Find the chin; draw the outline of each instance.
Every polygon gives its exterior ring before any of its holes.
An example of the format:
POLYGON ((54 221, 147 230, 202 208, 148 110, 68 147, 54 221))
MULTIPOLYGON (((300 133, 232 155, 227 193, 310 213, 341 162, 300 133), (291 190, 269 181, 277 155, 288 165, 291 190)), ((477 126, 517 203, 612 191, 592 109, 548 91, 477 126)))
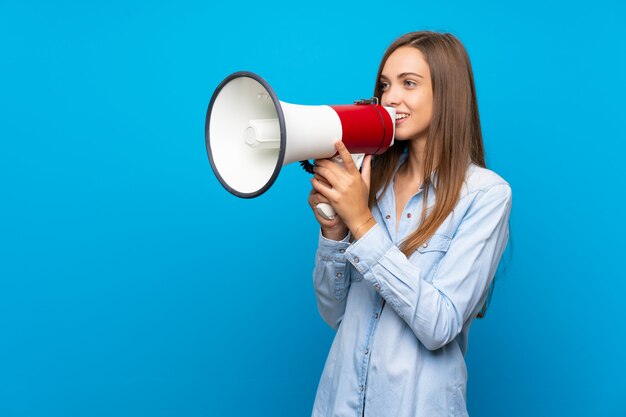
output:
POLYGON ((409 132, 396 129, 394 140, 401 141, 422 140, 426 140, 428 135, 428 127, 427 129, 418 131, 409 132))
POLYGON ((409 133, 396 130, 395 137, 394 135, 395 140, 401 141, 405 141, 413 139, 416 135, 409 133))

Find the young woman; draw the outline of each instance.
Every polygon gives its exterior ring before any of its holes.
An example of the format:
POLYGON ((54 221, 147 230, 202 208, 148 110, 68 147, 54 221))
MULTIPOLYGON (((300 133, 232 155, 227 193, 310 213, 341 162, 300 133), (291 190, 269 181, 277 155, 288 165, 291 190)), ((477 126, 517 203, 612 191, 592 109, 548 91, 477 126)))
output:
POLYGON ((340 165, 330 160, 317 160, 309 201, 321 229, 314 273, 314 285, 321 317, 337 332, 322 374, 314 405, 313 417, 361 416, 382 417, 407 417, 466 416, 466 354, 469 328, 473 318, 483 315, 495 271, 508 240, 508 221, 511 204, 511 188, 500 176, 486 169, 472 70, 465 48, 453 35, 428 32, 414 32, 400 37, 386 51, 379 68, 375 93, 382 105, 394 107, 397 113, 395 143, 385 154, 372 160, 366 157, 360 174, 341 141, 336 147, 346 164, 340 165), (315 207, 320 202, 331 203, 338 215, 333 221, 326 220, 317 214, 315 207))

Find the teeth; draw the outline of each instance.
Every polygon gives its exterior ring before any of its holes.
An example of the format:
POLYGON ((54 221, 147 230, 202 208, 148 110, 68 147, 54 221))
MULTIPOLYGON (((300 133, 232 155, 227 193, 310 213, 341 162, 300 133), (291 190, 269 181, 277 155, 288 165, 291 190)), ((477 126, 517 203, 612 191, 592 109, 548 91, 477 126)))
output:
POLYGON ((409 114, 396 114, 396 120, 404 119, 405 118, 409 117, 409 114))

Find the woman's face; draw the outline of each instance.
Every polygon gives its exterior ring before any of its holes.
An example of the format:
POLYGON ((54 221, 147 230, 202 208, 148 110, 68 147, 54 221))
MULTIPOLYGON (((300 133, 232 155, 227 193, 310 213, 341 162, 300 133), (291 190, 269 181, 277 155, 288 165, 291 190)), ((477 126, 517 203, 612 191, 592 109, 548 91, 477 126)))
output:
POLYGON ((432 106, 433 102, 431 78, 429 66, 421 52, 413 47, 405 46, 397 49, 389 56, 383 68, 379 82, 382 96, 382 105, 395 108, 397 114, 395 139, 404 140, 425 138, 432 118, 432 106))

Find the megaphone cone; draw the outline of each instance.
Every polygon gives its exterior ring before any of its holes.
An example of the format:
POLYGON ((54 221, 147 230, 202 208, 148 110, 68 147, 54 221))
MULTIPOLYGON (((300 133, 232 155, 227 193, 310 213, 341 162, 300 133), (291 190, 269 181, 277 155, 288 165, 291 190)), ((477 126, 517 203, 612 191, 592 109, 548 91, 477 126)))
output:
POLYGON ((257 197, 269 189, 276 179, 283 165, 297 161, 333 157, 336 153, 334 143, 341 139, 352 154, 381 154, 393 144, 395 129, 395 109, 381 106, 373 101, 361 101, 353 105, 329 106, 325 105, 313 106, 292 104, 279 101, 271 86, 259 75, 249 72, 237 72, 228 76, 219 84, 212 97, 208 108, 205 125, 206 148, 213 171, 220 182, 227 190, 238 197, 247 198, 257 197))

